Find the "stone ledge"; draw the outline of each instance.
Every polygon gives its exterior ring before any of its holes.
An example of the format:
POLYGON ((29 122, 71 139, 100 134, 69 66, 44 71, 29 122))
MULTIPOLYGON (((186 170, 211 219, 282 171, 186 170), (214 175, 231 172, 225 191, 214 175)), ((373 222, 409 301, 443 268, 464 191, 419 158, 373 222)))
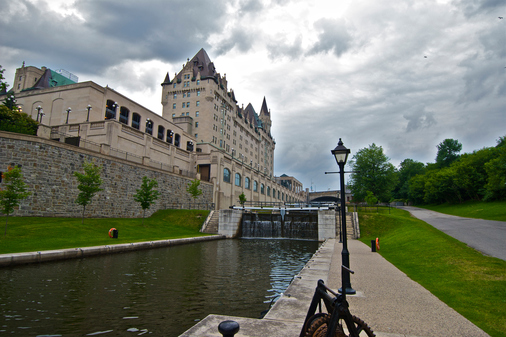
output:
POLYGON ((23 264, 36 263, 86 257, 91 256, 109 254, 139 250, 173 246, 197 242, 224 239, 227 237, 221 235, 206 236, 177 239, 172 239, 143 242, 129 243, 87 247, 66 249, 7 254, 0 254, 0 267, 13 266, 23 264))

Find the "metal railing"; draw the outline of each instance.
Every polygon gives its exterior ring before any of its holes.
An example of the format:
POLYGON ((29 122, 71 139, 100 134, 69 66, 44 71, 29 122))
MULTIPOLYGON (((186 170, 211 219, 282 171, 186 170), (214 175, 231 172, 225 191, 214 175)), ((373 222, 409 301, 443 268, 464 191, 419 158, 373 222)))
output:
POLYGON ((165 205, 165 209, 176 209, 195 210, 214 210, 215 208, 215 203, 211 203, 185 202, 179 202, 177 203, 168 203, 165 205))

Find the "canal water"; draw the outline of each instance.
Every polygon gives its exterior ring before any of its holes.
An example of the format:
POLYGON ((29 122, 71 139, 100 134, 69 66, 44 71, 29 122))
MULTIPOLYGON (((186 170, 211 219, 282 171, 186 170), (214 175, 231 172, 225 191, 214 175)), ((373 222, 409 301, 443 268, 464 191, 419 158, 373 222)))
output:
POLYGON ((211 313, 257 318, 275 301, 318 248, 318 242, 312 241, 277 239, 242 239, 238 240, 221 240, 97 257, 14 267, 0 269, 0 336, 135 336, 139 335, 166 336, 177 336, 211 313))

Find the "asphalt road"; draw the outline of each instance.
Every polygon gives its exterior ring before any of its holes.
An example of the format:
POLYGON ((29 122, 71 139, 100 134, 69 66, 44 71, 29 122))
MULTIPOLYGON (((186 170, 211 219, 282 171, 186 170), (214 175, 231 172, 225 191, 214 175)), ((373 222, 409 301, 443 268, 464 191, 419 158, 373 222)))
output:
POLYGON ((409 211, 413 216, 426 222, 436 228, 477 250, 487 255, 506 260, 506 222, 467 218, 454 216, 414 207, 408 206, 397 207, 409 211))

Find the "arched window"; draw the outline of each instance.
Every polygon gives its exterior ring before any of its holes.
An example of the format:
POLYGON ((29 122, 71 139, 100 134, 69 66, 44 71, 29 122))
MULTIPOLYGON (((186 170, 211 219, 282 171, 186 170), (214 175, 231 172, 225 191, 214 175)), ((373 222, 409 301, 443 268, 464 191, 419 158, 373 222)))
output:
POLYGON ((163 140, 164 138, 165 128, 163 126, 159 125, 158 130, 158 139, 163 140))
POLYGON ((245 177, 245 187, 246 189, 250 189, 251 188, 250 185, 250 179, 247 177, 245 177))
POLYGON ((174 141, 174 145, 178 147, 180 147, 180 136, 179 134, 175 134, 174 141))
POLYGON ((270 196, 270 188, 268 185, 267 190, 267 196, 270 196))
POLYGON ((284 193, 282 193, 282 197, 281 200, 284 201, 284 197, 285 197, 284 193))
POLYGON ((117 102, 116 102, 112 100, 107 100, 106 106, 105 119, 106 120, 112 119, 116 119, 116 111, 118 106, 117 102))
POLYGON ((191 141, 187 141, 187 143, 186 150, 189 151, 193 151, 194 147, 194 143, 191 141))
POLYGON ((141 117, 138 113, 133 113, 132 118, 132 122, 131 126, 134 128, 139 130, 140 129, 140 125, 141 117))
POLYGON ((167 132, 166 141, 171 144, 173 143, 173 136, 174 134, 172 130, 167 130, 167 132))
POLYGON ((265 188, 263 183, 262 182, 260 190, 261 194, 264 194, 265 192, 265 188))
POLYGON ((274 198, 276 198, 276 191, 273 187, 272 192, 273 199, 274 198))
POLYGON ((154 125, 153 121, 151 121, 148 117, 146 120, 145 132, 151 135, 153 134, 153 123, 154 125))
POLYGON ((129 112, 131 112, 127 108, 122 106, 120 109, 120 122, 128 125, 129 112))
POLYGON ((258 192, 258 185, 257 181, 254 181, 253 184, 253 188, 254 192, 258 192))
POLYGON ((235 176, 235 185, 237 186, 241 186, 241 175, 238 173, 236 173, 235 176))
POLYGON ((223 175, 223 181, 226 182, 230 183, 230 170, 226 168, 224 168, 223 175))

